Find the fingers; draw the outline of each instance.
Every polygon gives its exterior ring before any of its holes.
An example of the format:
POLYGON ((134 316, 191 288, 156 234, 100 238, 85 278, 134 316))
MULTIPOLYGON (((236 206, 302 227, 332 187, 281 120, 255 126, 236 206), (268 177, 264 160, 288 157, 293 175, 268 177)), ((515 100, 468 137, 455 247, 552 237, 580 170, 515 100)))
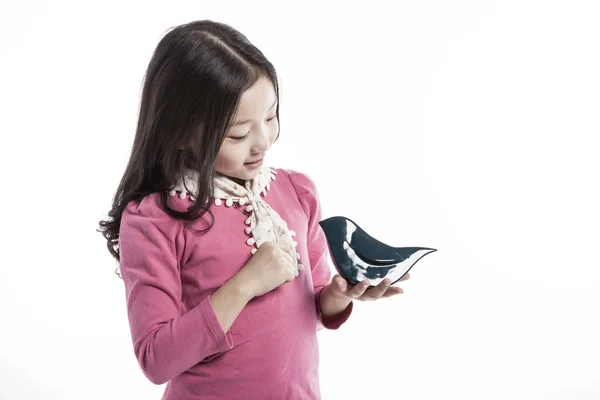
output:
POLYGON ((387 291, 380 297, 383 298, 387 298, 391 297, 395 295, 401 294, 403 293, 403 289, 399 287, 391 287, 387 289, 387 291))
POLYGON ((278 264, 285 268, 286 274, 285 272, 284 283, 292 281, 298 274, 297 268, 296 268, 289 254, 283 251, 278 251, 278 264))
POLYGON ((275 246, 281 249, 282 250, 291 257, 292 260, 296 258, 297 258, 294 249, 292 249, 292 247, 287 244, 279 242, 274 242, 275 246))
POLYGON ((280 259, 290 264, 293 264, 293 260, 290 254, 284 251, 280 251, 279 254, 280 259))
POLYGON ((287 260, 283 262, 285 263, 284 264, 288 270, 289 270, 290 274, 286 280, 286 281, 290 281, 294 280, 295 277, 298 276, 298 271, 294 266, 291 261, 287 260))
POLYGON ((276 246, 282 249, 283 250, 292 257, 295 257, 295 254, 292 249, 291 246, 285 243, 279 242, 275 242, 276 246))
POLYGON ((388 289, 391 284, 391 280, 388 278, 386 278, 376 286, 368 290, 367 297, 367 298, 372 299, 377 299, 381 297, 388 289))
POLYGON ((369 300, 375 300, 382 297, 386 293, 389 288, 391 284, 391 280, 388 278, 386 278, 376 286, 369 289, 370 283, 366 280, 356 285, 353 289, 358 288, 355 296, 354 297, 364 301, 369 300))
POLYGON ((277 247, 281 249, 285 254, 294 274, 294 276, 298 276, 300 271, 304 270, 303 266, 297 263, 297 257, 295 252, 293 248, 287 244, 283 243, 276 242, 277 247))
POLYGON ((296 258, 296 254, 294 249, 290 246, 286 244, 282 243, 281 244, 283 249, 289 254, 292 259, 294 259, 296 258))
POLYGON ((370 283, 367 279, 355 285, 351 288, 347 290, 346 295, 347 296, 353 298, 358 298, 362 296, 369 287, 370 283))
POLYGON ((291 273, 291 275, 287 281, 293 280, 297 276, 299 275, 299 270, 295 261, 295 258, 292 254, 290 246, 284 244, 278 243, 277 246, 280 250, 279 252, 280 256, 280 262, 285 265, 285 266, 291 273))
MULTIPOLYGON (((391 287, 391 279, 386 278, 373 288, 369 288, 369 283, 367 280, 363 281, 356 285, 350 290, 351 294, 346 294, 363 301, 374 300, 382 298, 388 298, 403 293, 403 289, 396 287, 391 287)), ((409 278, 404 278, 400 280, 410 279, 409 278)))

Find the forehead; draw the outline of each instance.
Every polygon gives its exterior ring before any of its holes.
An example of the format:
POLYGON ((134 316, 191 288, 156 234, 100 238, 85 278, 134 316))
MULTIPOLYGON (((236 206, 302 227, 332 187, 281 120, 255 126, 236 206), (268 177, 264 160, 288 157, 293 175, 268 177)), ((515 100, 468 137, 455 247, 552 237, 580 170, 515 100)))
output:
POLYGON ((250 116, 256 112, 262 113, 270 108, 277 99, 273 85, 268 77, 261 76, 254 84, 242 94, 238 109, 238 115, 241 117, 250 116))

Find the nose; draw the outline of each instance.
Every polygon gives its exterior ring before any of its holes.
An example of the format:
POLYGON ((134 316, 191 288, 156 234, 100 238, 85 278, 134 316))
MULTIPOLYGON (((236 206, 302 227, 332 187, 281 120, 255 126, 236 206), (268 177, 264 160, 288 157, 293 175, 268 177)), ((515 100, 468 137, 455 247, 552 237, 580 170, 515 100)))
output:
POLYGON ((272 143, 271 142, 268 129, 264 127, 259 131, 257 133, 256 138, 253 146, 256 153, 261 152, 266 152, 270 147, 272 143))

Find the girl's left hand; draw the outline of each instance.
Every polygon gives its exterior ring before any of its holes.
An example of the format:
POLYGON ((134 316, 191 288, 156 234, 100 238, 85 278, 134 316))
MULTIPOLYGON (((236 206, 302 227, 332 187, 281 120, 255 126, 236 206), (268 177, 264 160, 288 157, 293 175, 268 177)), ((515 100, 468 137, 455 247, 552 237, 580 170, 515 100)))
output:
MULTIPOLYGON (((359 284, 353 285, 349 285, 347 281, 338 274, 333 277, 331 286, 332 294, 341 297, 346 297, 354 300, 365 301, 371 301, 383 298, 388 298, 403 293, 403 291, 400 287, 390 286, 391 280, 388 278, 385 279, 376 286, 369 289, 370 283, 368 280, 361 281, 359 284)), ((399 280, 401 281, 409 280, 410 276, 408 273, 399 280)))

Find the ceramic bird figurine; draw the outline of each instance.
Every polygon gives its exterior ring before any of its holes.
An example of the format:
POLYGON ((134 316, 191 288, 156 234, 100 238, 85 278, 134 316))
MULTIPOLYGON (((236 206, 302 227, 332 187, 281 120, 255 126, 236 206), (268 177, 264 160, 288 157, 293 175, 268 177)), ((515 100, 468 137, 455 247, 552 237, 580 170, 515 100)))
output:
POLYGON ((348 218, 341 216, 336 216, 318 222, 325 234, 334 265, 341 276, 351 283, 356 284, 366 279, 370 281, 371 286, 375 286, 387 277, 394 283, 398 282, 421 258, 430 253, 437 251, 437 249, 421 247, 392 247, 377 240, 368 234, 356 223, 348 218))

